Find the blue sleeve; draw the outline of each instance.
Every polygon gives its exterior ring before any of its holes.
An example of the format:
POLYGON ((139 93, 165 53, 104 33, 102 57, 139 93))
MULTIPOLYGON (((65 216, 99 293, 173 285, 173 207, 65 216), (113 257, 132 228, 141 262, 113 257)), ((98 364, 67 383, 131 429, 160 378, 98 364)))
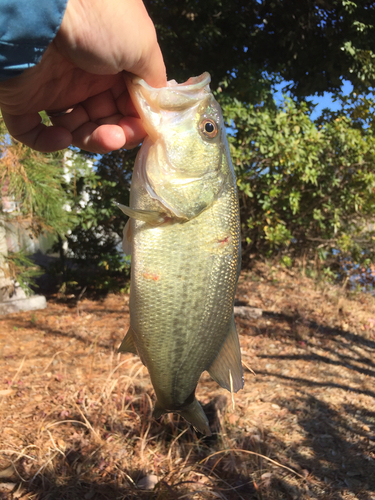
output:
POLYGON ((54 38, 62 22, 68 0, 0 0, 0 80, 5 80, 17 76, 28 68, 33 66, 39 62, 48 46, 54 38))

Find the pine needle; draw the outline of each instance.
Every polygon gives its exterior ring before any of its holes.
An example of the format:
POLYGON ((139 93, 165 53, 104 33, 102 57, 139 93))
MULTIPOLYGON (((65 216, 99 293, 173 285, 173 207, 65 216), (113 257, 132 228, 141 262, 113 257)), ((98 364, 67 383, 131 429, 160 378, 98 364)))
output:
POLYGON ((292 469, 266 456, 252 451, 240 449, 226 449, 228 450, 224 450, 218 451, 210 455, 199 462, 201 464, 205 462, 214 456, 222 453, 235 452, 248 454, 258 456, 274 464, 279 467, 283 468, 291 472, 297 476, 303 479, 305 479, 305 477, 292 469))
POLYGON ((234 389, 233 391, 233 380, 230 368, 229 371, 230 387, 231 397, 232 405, 232 409, 235 410, 234 389))
POLYGON ((256 376, 256 374, 252 368, 242 359, 242 363, 244 367, 245 365, 245 368, 255 376, 256 376))

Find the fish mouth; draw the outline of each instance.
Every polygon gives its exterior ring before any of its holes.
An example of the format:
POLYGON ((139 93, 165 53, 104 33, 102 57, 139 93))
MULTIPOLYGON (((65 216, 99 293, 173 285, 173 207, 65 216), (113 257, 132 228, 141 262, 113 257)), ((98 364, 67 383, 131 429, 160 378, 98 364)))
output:
POLYGON ((210 98, 211 93, 209 85, 211 78, 209 73, 206 72, 199 76, 189 78, 186 82, 179 84, 174 80, 167 81, 167 86, 159 88, 152 87, 144 80, 131 74, 125 74, 125 80, 132 101, 140 117, 147 134, 155 141, 158 137, 164 114, 171 112, 183 112, 210 98))
POLYGON ((204 72, 202 75, 191 77, 185 82, 180 84, 175 81, 177 80, 171 80, 167 82, 167 86, 165 87, 158 88, 150 86, 146 81, 135 75, 128 73, 125 78, 131 85, 140 85, 145 89, 149 91, 157 91, 159 92, 165 89, 176 88, 181 91, 186 92, 195 91, 200 90, 206 87, 211 81, 211 77, 208 72, 204 72))

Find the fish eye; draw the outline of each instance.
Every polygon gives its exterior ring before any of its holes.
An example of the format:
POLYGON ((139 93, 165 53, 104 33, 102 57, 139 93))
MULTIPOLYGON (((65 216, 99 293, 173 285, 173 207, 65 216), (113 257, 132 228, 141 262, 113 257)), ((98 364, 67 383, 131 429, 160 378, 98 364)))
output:
POLYGON ((211 119, 205 119, 200 123, 200 128, 202 132, 205 136, 209 138, 213 138, 217 136, 218 132, 218 127, 215 121, 211 119))

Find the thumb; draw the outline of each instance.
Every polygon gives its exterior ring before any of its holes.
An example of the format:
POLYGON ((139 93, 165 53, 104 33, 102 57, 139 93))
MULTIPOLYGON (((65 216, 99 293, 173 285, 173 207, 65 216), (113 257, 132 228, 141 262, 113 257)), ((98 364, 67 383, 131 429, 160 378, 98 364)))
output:
POLYGON ((127 71, 136 75, 146 81, 150 86, 158 88, 167 86, 167 81, 166 70, 161 50, 156 40, 156 33, 155 36, 155 43, 151 45, 147 54, 131 67, 123 68, 127 71))

